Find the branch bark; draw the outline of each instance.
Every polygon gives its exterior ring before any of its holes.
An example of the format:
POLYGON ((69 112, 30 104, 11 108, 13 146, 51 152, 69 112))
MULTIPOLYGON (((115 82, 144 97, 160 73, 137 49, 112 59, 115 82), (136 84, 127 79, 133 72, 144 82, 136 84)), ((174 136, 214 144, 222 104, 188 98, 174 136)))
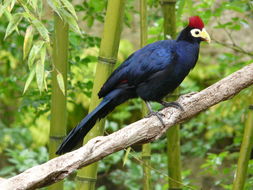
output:
POLYGON ((197 93, 188 94, 180 97, 178 101, 184 108, 184 113, 174 108, 164 108, 161 112, 165 116, 163 120, 166 126, 165 128, 156 117, 142 119, 123 128, 107 136, 93 138, 85 145, 79 149, 53 159, 41 165, 33 167, 18 175, 0 182, 0 189, 9 190, 18 190, 33 189, 51 184, 64 178, 75 170, 99 160, 108 155, 137 143, 150 142, 157 139, 163 135, 169 127, 182 122, 188 119, 214 105, 220 102, 231 98, 237 94, 242 90, 253 84, 253 64, 250 64, 207 88, 197 93))
POLYGON ((6 180, 6 179, 0 177, 0 183, 6 180))

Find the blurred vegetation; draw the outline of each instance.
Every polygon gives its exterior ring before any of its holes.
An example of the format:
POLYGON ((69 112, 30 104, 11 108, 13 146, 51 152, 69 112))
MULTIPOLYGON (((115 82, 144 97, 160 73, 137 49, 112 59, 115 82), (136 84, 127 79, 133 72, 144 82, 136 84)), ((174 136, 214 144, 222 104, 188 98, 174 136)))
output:
MULTIPOLYGON (((51 9, 55 11, 67 21, 70 27, 69 40, 69 68, 67 89, 68 93, 68 130, 73 127, 87 114, 93 84, 94 72, 97 60, 101 29, 103 25, 107 1, 90 0, 84 1, 72 1, 71 7, 65 0, 49 0, 47 5, 46 1, 10 0, 1 1, 0 12, 0 134, 0 177, 9 177, 21 172, 32 166, 48 161, 48 144, 50 113, 51 75, 53 68, 51 61, 51 36, 53 29, 53 16, 51 9), (43 66, 39 65, 44 59, 43 66)), ((227 189, 232 189, 232 185, 246 118, 249 111, 250 99, 253 90, 251 86, 232 99, 210 108, 184 124, 181 130, 181 140, 183 189, 210 189, 214 190, 227 189)), ((210 45, 202 44, 199 60, 197 65, 181 86, 181 93, 186 93, 203 89, 242 67, 252 62, 253 56, 253 51, 252 47, 253 39, 251 32, 253 28, 253 2, 249 0, 223 0, 219 1, 209 0, 198 1, 178 0, 176 5, 177 13, 177 27, 179 32, 187 23, 189 15, 198 15, 203 18, 207 29, 213 41, 210 45)), ((142 188, 141 146, 134 146, 128 155, 124 157, 125 151, 120 151, 103 159, 99 164, 99 169, 97 186, 98 190, 115 189, 119 190, 127 189, 136 190, 142 188)), ((118 65, 139 47, 138 40, 139 24, 138 1, 128 0, 126 5, 123 32, 118 59, 118 65)), ((163 138, 151 144, 152 149, 151 164, 152 187, 156 190, 163 190, 168 189, 167 174, 166 140, 163 138)), ((141 101, 137 99, 123 104, 110 114, 106 122, 106 133, 110 133, 124 126, 141 118, 141 101)), ((149 43, 163 39, 163 20, 161 8, 158 1, 148 0, 148 25, 149 43)), ((249 163, 248 177, 244 190, 252 190, 253 184, 253 154, 249 163)), ((65 189, 74 189, 73 175, 65 181, 65 189)))

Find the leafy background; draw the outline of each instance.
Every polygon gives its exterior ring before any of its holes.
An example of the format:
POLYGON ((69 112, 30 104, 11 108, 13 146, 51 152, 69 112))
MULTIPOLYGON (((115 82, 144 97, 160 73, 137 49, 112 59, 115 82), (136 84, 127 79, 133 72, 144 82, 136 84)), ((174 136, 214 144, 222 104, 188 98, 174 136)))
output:
MULTIPOLYGON (((53 31, 53 16, 52 9, 64 18, 70 26, 69 41, 69 64, 67 104, 68 110, 68 130, 75 126, 87 113, 93 85, 94 72, 96 64, 107 2, 93 0, 81 1, 53 0, 43 1, 8 0, 1 2, 0 13, 0 135, 0 177, 9 177, 17 174, 33 166, 48 161, 48 143, 50 115, 51 73, 53 69, 51 62, 51 39, 53 31)), ((181 134, 182 167, 184 189, 211 189, 216 190, 231 189, 244 128, 253 91, 251 86, 232 99, 210 108, 182 125, 181 134)), ((198 15, 202 17, 213 42, 209 45, 202 44, 199 60, 195 68, 181 85, 181 93, 186 93, 203 89, 242 67, 252 62, 253 56, 252 44, 253 40, 251 33, 253 26, 253 1, 239 0, 223 0, 219 1, 209 0, 197 1, 177 0, 177 27, 179 31, 185 26, 190 15, 198 15)), ((98 190, 113 189, 141 189, 142 174, 140 146, 134 146, 125 159, 125 151, 120 151, 109 156, 100 162, 97 186, 98 190)), ((118 64, 125 60, 130 54, 139 48, 139 24, 138 1, 128 0, 126 6, 122 36, 118 58, 118 64)), ((164 190, 168 188, 167 179, 166 139, 162 138, 152 144, 151 171, 153 189, 158 190, 164 190)), ((108 116, 106 123, 106 133, 110 133, 141 118, 141 102, 138 98, 123 104, 108 116)), ((163 18, 159 2, 154 0, 148 0, 148 25, 149 43, 163 39, 163 18)), ((249 177, 246 183, 245 190, 252 190, 253 184, 253 154, 249 166, 249 177)), ((65 181, 65 189, 73 189, 75 185, 72 176, 65 181)), ((61 74, 59 73, 59 83, 61 83, 61 74)))

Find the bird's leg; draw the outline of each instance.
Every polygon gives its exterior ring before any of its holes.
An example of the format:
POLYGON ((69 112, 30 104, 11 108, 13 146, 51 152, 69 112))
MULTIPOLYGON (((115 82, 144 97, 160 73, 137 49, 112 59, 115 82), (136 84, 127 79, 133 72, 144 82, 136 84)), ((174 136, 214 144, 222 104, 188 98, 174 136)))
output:
POLYGON ((173 107, 179 110, 184 111, 184 109, 179 103, 175 102, 168 102, 162 100, 158 101, 156 101, 165 107, 173 107))
POLYGON ((145 101, 147 107, 149 111, 148 115, 145 117, 149 117, 155 115, 157 117, 164 127, 165 127, 165 125, 163 121, 161 116, 165 117, 164 116, 164 115, 158 112, 153 111, 151 106, 149 102, 147 101, 145 101))

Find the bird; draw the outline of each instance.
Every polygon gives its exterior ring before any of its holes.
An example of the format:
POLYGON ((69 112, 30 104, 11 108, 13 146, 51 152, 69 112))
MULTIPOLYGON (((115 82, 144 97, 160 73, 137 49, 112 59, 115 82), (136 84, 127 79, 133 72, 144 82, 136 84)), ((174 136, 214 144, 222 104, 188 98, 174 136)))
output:
POLYGON ((181 83, 188 74, 195 66, 199 55, 200 42, 205 41, 210 43, 211 39, 204 26, 204 23, 199 16, 191 16, 189 19, 188 25, 180 32, 176 40, 162 40, 147 45, 133 53, 117 68, 113 72, 103 85, 98 94, 98 97, 102 99, 101 103, 82 120, 65 138, 55 153, 59 155, 69 152, 77 145, 92 128, 98 120, 102 119, 111 112, 114 108, 130 99, 136 98, 140 98, 145 101, 150 113, 149 115, 157 115, 160 120, 158 112, 154 112, 151 107, 150 102, 157 102, 166 107, 174 107, 183 110, 182 106, 176 102, 167 102, 163 101, 163 98, 174 91, 181 83))

